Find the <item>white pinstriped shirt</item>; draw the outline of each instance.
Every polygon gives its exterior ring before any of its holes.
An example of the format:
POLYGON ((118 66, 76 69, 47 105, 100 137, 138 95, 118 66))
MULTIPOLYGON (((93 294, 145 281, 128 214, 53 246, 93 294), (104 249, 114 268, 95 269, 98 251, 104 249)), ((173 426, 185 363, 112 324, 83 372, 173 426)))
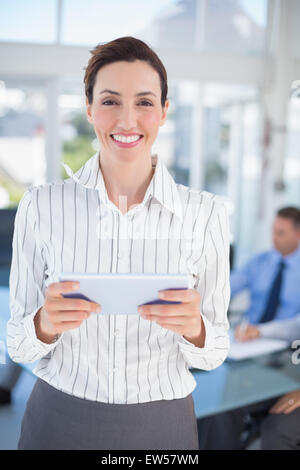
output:
POLYGON ((7 325, 7 344, 10 357, 16 362, 37 362, 34 373, 57 389, 80 398, 108 403, 126 404, 182 398, 194 391, 196 382, 189 368, 210 370, 220 365, 226 357, 229 349, 227 310, 230 297, 229 270, 229 224, 227 210, 222 198, 206 191, 194 190, 175 182, 162 160, 156 154, 151 157, 155 171, 147 189, 143 201, 124 214, 109 200, 99 162, 100 153, 96 152, 75 174, 64 164, 70 178, 28 188, 20 201, 16 215, 13 242, 13 252, 10 276, 10 305, 11 317, 7 325), (74 272, 109 273, 113 272, 158 273, 190 273, 191 287, 197 289, 201 295, 200 306, 206 332, 204 348, 196 347, 180 335, 138 315, 92 315, 77 328, 64 332, 54 344, 45 344, 35 337, 34 316, 45 301, 45 289, 57 279, 56 275, 61 271, 74 272))

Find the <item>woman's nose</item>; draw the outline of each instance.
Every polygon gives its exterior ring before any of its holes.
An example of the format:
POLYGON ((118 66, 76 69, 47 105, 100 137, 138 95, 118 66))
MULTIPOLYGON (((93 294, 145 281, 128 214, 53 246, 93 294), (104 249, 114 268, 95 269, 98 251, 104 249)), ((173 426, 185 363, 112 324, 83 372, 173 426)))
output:
POLYGON ((119 113, 119 119, 118 119, 120 127, 121 127, 125 129, 131 129, 136 127, 137 121, 137 114, 135 109, 131 106, 122 106, 119 113))

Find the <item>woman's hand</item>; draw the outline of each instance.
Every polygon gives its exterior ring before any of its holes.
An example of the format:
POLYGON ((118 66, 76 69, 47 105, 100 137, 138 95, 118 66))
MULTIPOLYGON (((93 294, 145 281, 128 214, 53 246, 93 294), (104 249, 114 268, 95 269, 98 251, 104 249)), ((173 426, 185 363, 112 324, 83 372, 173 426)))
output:
POLYGON ((151 305, 144 305, 137 308, 143 318, 154 321, 162 327, 173 331, 183 336, 197 347, 204 347, 205 339, 205 328, 202 317, 200 313, 200 295, 196 289, 184 289, 182 290, 165 290, 159 292, 159 298, 163 300, 174 301, 178 301, 182 304, 162 305, 155 304, 151 305))
POLYGON ((256 339, 260 336, 260 332, 258 328, 254 325, 248 324, 247 326, 239 325, 235 330, 235 337, 238 341, 245 342, 251 340, 256 339))
POLYGON ((82 299, 63 298, 62 292, 69 293, 78 289, 80 284, 69 281, 55 282, 48 286, 45 292, 45 304, 37 313, 34 319, 37 338, 46 343, 51 343, 55 337, 65 331, 72 329, 77 328, 90 316, 91 312, 101 312, 101 306, 96 303, 82 299))
POLYGON ((269 413, 281 413, 288 414, 295 410, 296 408, 300 407, 300 390, 296 390, 296 391, 291 392, 281 397, 272 407, 269 411, 269 413))

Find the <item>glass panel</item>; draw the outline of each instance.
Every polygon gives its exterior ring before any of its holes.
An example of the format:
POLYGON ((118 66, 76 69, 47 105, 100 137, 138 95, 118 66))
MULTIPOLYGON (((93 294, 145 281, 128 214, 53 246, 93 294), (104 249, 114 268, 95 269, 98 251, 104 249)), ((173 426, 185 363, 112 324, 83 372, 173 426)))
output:
POLYGON ((253 222, 257 205, 257 187, 260 171, 259 161, 260 155, 260 143, 259 139, 260 123, 260 108, 257 89, 251 86, 210 84, 205 87, 204 111, 205 121, 205 134, 203 152, 205 176, 204 189, 211 192, 222 196, 228 199, 232 240, 234 247, 234 265, 239 264, 240 260, 254 251, 255 238, 253 232, 253 222))
POLYGON ((205 115, 205 137, 204 144, 205 166, 205 186, 207 190, 224 196, 228 196, 228 174, 230 162, 230 152, 234 151, 239 152, 241 143, 242 133, 242 128, 239 132, 237 128, 241 123, 238 113, 242 116, 242 109, 245 104, 257 99, 257 92, 255 88, 250 86, 213 84, 213 82, 205 87, 205 97, 204 101, 205 115), (233 139, 235 139, 235 148, 233 149, 233 139), (240 112, 236 109, 240 107, 240 112))
POLYGON ((204 47, 206 50, 254 55, 263 54, 267 20, 267 0, 206 0, 206 9, 205 32, 204 47))
POLYGON ((106 42, 122 36, 132 35, 146 41, 150 42, 152 46, 156 45, 178 47, 190 46, 194 43, 195 16, 196 0, 189 1, 167 0, 153 0, 149 2, 142 2, 138 0, 113 0, 109 2, 105 0, 64 0, 63 7, 62 42, 69 44, 88 44, 95 45, 101 42, 106 42), (85 17, 86 21, 81 20, 85 17))
POLYGON ((169 103, 168 117, 165 125, 160 128, 159 134, 156 143, 154 144, 153 151, 157 151, 163 158, 176 182, 185 185, 189 185, 189 179, 190 173, 192 145, 192 132, 193 126, 192 124, 193 110, 196 105, 194 97, 196 95, 195 88, 199 85, 194 82, 186 80, 170 80, 168 97, 169 103))
POLYGON ((299 85, 299 89, 295 91, 290 101, 288 123, 287 149, 284 180, 285 178, 286 188, 284 197, 285 201, 285 205, 294 205, 299 207, 300 195, 300 82, 298 81, 299 85))
MULTIPOLYGON (((260 101, 245 105, 243 112, 242 130, 243 134, 242 174, 240 188, 240 196, 239 211, 236 215, 238 218, 236 241, 236 262, 240 264, 249 259, 249 256, 257 251, 257 227, 254 221, 257 220, 257 215, 260 203, 260 198, 261 190, 260 186, 261 166, 261 134, 262 122, 260 101)), ((261 223, 265 222, 261 219, 261 223)))
POLYGON ((44 126, 45 102, 45 97, 43 93, 43 89, 35 86, 16 85, 12 86, 0 80, 0 208, 17 205, 25 190, 28 186, 42 184, 45 182, 46 163, 45 158, 45 130, 44 126))
MULTIPOLYGON (((98 149, 98 143, 93 128, 86 118, 84 90, 83 92, 81 81, 70 78, 65 78, 62 82, 62 92, 59 98, 60 132, 62 143, 62 159, 75 173, 98 149)), ((61 166, 61 178, 69 178, 63 166, 61 166)))
MULTIPOLYGON (((113 0, 109 2, 102 0, 62 0, 62 11, 61 39, 64 44, 93 45, 127 35, 132 35, 147 41, 153 46, 176 48, 198 47, 214 51, 253 54, 263 53, 267 16, 267 0, 163 0, 153 0, 149 2, 140 2, 140 0, 113 0), (81 18, 88 18, 84 22, 81 18)), ((58 4, 57 0, 10 0, 12 1, 0 0, 1 13, 0 22, 0 40, 9 41, 38 42, 55 42, 57 35, 57 22, 58 4)))
POLYGON ((297 58, 298 60, 300 57, 300 46, 299 48, 300 40, 299 20, 300 16, 300 2, 298 1, 293 1, 292 5, 292 9, 291 28, 291 32, 292 52, 293 56, 297 58))
POLYGON ((54 42, 56 38, 56 26, 57 0, 9 0, 0 0, 0 40, 8 41, 29 42, 34 42, 45 43, 54 42))

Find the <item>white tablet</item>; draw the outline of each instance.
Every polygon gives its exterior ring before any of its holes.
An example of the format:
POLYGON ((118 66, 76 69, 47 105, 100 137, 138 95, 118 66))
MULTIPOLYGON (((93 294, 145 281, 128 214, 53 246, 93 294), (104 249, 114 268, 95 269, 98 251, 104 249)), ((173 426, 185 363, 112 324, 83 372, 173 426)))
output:
POLYGON ((102 307, 101 314, 139 314, 137 307, 143 304, 166 304, 181 303, 166 301, 158 298, 158 291, 168 289, 187 289, 192 288, 192 277, 190 274, 156 273, 73 273, 64 272, 58 275, 58 281, 78 281, 80 285, 79 289, 75 292, 61 294, 66 298, 79 298, 99 303, 102 307))

